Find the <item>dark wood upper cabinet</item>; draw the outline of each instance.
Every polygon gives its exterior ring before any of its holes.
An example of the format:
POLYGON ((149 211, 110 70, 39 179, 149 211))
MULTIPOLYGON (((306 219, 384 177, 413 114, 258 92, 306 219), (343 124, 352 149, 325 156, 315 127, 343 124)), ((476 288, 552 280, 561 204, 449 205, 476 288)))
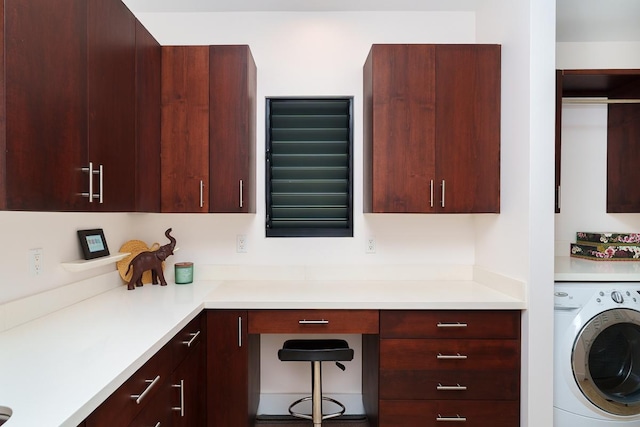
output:
POLYGON ((210 100, 209 131, 210 181, 209 192, 210 212, 223 213, 256 213, 255 163, 257 70, 249 47, 245 45, 235 46, 210 46, 210 100))
POLYGON ((256 68, 248 46, 162 46, 162 158, 162 212, 199 212, 230 213, 255 212, 255 137, 256 101, 256 68))
POLYGON ((373 45, 364 67, 364 147, 364 212, 428 213, 433 212, 468 213, 500 212, 500 45, 373 45))
POLYGON ((135 207, 135 170, 136 166, 135 145, 135 45, 136 19, 121 1, 111 0, 90 0, 86 2, 88 7, 87 40, 88 130, 89 161, 102 167, 102 173, 98 175, 97 190, 101 198, 93 201, 93 208, 102 211, 133 211, 135 207))
POLYGON ((159 111, 159 53, 155 64, 142 45, 150 43, 148 34, 144 35, 134 16, 120 0, 62 0, 54 2, 43 0, 9 0, 4 3, 4 20, 2 53, 5 64, 2 124, 2 147, 0 187, 0 208, 16 210, 67 211, 158 211, 159 184, 154 190, 152 179, 157 179, 159 171, 159 131, 150 130, 160 119, 151 104, 155 102, 159 111), (140 131, 138 141, 144 142, 136 146, 136 123, 149 126, 140 131), (148 166, 137 170, 138 159, 147 156, 148 166), (136 77, 147 86, 140 93, 136 89, 136 77), (154 84, 158 87, 157 95, 149 95, 154 84), (145 199, 141 194, 156 198, 156 204, 150 199, 145 199), (89 173, 90 164, 95 173, 89 173))
POLYGON ((87 2, 83 0, 62 0, 54 2, 46 0, 6 0, 4 4, 4 42, 2 49, 5 60, 5 77, 4 82, 6 109, 2 119, 2 144, 6 150, 5 167, 1 168, 0 186, 4 183, 4 208, 16 210, 78 210, 87 202, 78 195, 85 190, 86 178, 78 169, 87 163, 87 97, 86 56, 87 38, 86 34, 87 2))
POLYGON ((162 168, 161 179, 161 212, 209 212, 208 192, 209 182, 209 46, 162 46, 162 77, 161 164, 162 168))
MULTIPOLYGON (((636 167, 640 159, 640 119, 640 104, 635 102, 625 103, 625 99, 640 99, 640 69, 584 69, 582 70, 557 70, 556 134, 556 192, 560 185, 560 164, 562 116, 562 98, 597 98, 608 99, 607 151, 607 213, 640 213, 640 188, 636 184, 640 179, 640 170, 636 167)), ((560 212, 560 203, 556 203, 556 212, 560 212)), ((587 102, 607 102, 602 100, 591 101, 587 102)))
POLYGON ((160 212, 160 199, 161 167, 160 163, 161 119, 161 46, 140 22, 136 20, 136 72, 135 76, 136 98, 136 116, 135 135, 136 145, 135 210, 145 212, 160 212))

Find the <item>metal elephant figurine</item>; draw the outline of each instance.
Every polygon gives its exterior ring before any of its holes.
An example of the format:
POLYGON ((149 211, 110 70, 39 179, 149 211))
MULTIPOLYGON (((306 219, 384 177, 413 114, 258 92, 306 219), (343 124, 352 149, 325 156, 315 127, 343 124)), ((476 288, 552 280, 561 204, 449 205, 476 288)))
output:
POLYGON ((133 271, 131 278, 128 283, 127 290, 133 290, 134 286, 142 286, 142 276, 145 271, 151 270, 152 276, 152 284, 157 285, 159 278, 161 287, 167 285, 163 272, 162 263, 168 256, 172 255, 177 241, 169 233, 173 230, 170 228, 166 230, 165 235, 171 242, 163 246, 154 251, 144 251, 135 256, 130 262, 126 272, 127 275, 132 267, 133 271))

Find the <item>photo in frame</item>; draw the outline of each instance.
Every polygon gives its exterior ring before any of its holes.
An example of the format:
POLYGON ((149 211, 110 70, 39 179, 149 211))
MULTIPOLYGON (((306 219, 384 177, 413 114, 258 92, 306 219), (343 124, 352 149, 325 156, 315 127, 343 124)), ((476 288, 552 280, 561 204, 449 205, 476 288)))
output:
POLYGON ((91 229, 87 230, 78 230, 77 232, 85 261, 86 260, 97 258, 110 255, 109 254, 108 246, 102 229, 91 229))

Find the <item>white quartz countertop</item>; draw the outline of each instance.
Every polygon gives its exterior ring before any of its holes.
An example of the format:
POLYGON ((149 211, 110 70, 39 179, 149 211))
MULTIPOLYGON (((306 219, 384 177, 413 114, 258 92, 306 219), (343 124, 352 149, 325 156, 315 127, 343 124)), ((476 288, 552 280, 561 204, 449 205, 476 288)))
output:
POLYGON ((589 260, 566 256, 566 257, 555 257, 555 268, 554 281, 561 281, 578 282, 593 281, 619 282, 630 281, 640 281, 640 261, 605 261, 589 260))
POLYGON ((165 287, 146 285, 131 292, 121 286, 0 333, 0 407, 9 407, 14 414, 3 427, 21 427, 76 426, 204 308, 282 309, 293 308, 444 309, 526 309, 526 302, 473 281, 198 281, 188 285, 176 285, 172 283, 165 287))

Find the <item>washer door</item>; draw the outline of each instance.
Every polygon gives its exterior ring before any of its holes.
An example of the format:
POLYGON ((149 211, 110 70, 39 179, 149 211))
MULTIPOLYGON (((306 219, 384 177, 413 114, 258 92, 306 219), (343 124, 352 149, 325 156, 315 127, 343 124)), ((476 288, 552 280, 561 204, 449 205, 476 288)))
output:
POLYGON ((572 366, 575 379, 582 393, 595 405, 604 411, 614 415, 629 416, 640 414, 640 312, 628 309, 611 309, 603 312, 589 320, 579 333, 574 344, 572 355, 572 366))

